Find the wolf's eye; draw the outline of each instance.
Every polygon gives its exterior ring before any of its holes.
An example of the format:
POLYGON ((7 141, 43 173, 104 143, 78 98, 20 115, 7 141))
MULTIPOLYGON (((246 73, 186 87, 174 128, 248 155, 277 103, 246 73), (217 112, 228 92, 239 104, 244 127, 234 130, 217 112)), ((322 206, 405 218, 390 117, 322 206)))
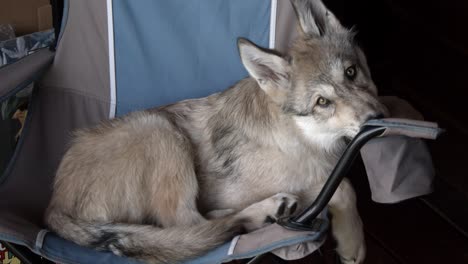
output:
POLYGON ((354 79, 356 76, 357 70, 355 65, 348 67, 345 71, 346 77, 351 80, 355 80, 354 79))
POLYGON ((324 107, 328 106, 330 103, 330 101, 329 100, 322 97, 319 97, 317 100, 317 105, 324 107))

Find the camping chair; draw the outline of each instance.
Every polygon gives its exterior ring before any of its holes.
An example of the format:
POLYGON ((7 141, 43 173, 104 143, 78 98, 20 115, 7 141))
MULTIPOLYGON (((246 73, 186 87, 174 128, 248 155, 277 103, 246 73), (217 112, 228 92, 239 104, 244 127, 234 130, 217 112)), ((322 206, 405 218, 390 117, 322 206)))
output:
MULTIPOLYGON (((3 168, 0 180, 0 241, 26 263, 36 254, 46 259, 61 263, 140 263, 135 260, 79 246, 63 239, 44 228, 43 215, 49 201, 54 174, 74 130, 95 125, 101 121, 123 115, 131 111, 167 104, 188 98, 202 97, 226 88, 247 75, 241 64, 237 53, 236 40, 239 36, 246 37, 261 46, 284 50, 294 36, 295 16, 288 1, 265 0, 157 1, 150 0, 130 1, 81 0, 77 1, 65 1, 61 27, 56 27, 56 44, 50 43, 41 48, 29 51, 29 55, 10 61, 0 68, 0 102, 23 99, 27 101, 28 113, 21 132, 9 148, 11 157, 3 168), (23 94, 33 84, 32 92, 23 94)), ((241 235, 204 256, 186 263, 218 263, 238 259, 252 258, 271 251, 285 259, 297 259, 311 253, 322 245, 329 225, 325 207, 363 144, 374 137, 395 134, 434 139, 440 131, 433 123, 404 120, 372 120, 364 126, 360 134, 352 141, 315 202, 306 210, 294 218, 281 220, 253 233, 241 235)))

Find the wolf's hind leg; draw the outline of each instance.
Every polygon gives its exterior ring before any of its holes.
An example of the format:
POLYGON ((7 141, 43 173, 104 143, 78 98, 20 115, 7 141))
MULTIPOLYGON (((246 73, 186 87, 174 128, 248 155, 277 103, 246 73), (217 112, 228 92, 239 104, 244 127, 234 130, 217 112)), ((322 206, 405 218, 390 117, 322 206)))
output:
POLYGON ((188 226, 198 224, 206 220, 200 213, 197 208, 196 202, 198 190, 198 184, 193 167, 192 161, 180 159, 178 161, 178 168, 173 167, 172 175, 159 180, 160 188, 155 188, 149 207, 153 208, 152 215, 157 218, 158 224, 164 227, 179 226, 188 226))
POLYGON ((198 224, 207 220, 199 213, 196 203, 199 189, 197 177, 195 172, 194 153, 190 139, 179 129, 173 123, 162 123, 157 131, 152 131, 153 135, 146 140, 145 144, 152 147, 147 148, 145 154, 151 166, 147 170, 149 181, 142 183, 145 189, 150 190, 147 212, 147 217, 162 227, 181 226, 188 226, 198 224))

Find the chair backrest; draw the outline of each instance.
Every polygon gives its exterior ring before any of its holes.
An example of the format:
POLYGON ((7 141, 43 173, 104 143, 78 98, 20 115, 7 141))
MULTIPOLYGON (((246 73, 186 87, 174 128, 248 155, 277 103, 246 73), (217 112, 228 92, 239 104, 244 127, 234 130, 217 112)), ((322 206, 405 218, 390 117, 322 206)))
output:
MULTIPOLYGON (((15 237, 25 238, 32 243, 38 230, 43 226, 43 214, 50 198, 54 174, 69 141, 73 130, 94 125, 103 120, 135 110, 174 102, 178 100, 203 96, 225 89, 247 75, 239 60, 236 44, 237 37, 245 37, 264 47, 286 47, 294 28, 295 16, 288 1, 264 0, 157 0, 122 1, 102 0, 66 1, 62 27, 52 66, 36 85, 31 105, 28 110, 29 117, 19 146, 16 150, 4 182, 0 184, 0 240, 15 237), (31 224, 28 234, 23 233, 25 221, 31 224)), ((7 72, 2 67, 0 75, 7 72)))
POLYGON ((237 50, 237 37, 246 37, 264 47, 269 47, 271 6, 271 0, 238 0, 234 1, 216 0, 207 1, 199 0, 192 1, 180 0, 162 1, 143 0, 139 1, 114 1, 113 6, 115 65, 116 114, 121 115, 131 111, 175 102, 183 99, 201 97, 223 90, 248 75, 242 67, 237 50))

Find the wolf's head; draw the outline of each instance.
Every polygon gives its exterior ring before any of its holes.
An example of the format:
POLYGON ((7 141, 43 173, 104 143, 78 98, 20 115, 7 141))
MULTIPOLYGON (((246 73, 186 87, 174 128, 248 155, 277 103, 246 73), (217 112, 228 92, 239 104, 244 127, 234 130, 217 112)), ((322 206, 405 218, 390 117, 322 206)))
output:
POLYGON ((365 56, 354 40, 354 32, 343 27, 337 19, 323 4, 320 0, 291 0, 299 20, 301 34, 285 57, 271 51, 263 49, 244 39, 239 40, 238 45, 242 61, 250 75, 257 81, 259 85, 282 109, 285 114, 291 115, 300 129, 308 139, 327 146, 331 145, 340 137, 353 137, 358 131, 363 122, 371 118, 385 113, 385 108, 378 100, 376 87, 372 80, 365 56))

